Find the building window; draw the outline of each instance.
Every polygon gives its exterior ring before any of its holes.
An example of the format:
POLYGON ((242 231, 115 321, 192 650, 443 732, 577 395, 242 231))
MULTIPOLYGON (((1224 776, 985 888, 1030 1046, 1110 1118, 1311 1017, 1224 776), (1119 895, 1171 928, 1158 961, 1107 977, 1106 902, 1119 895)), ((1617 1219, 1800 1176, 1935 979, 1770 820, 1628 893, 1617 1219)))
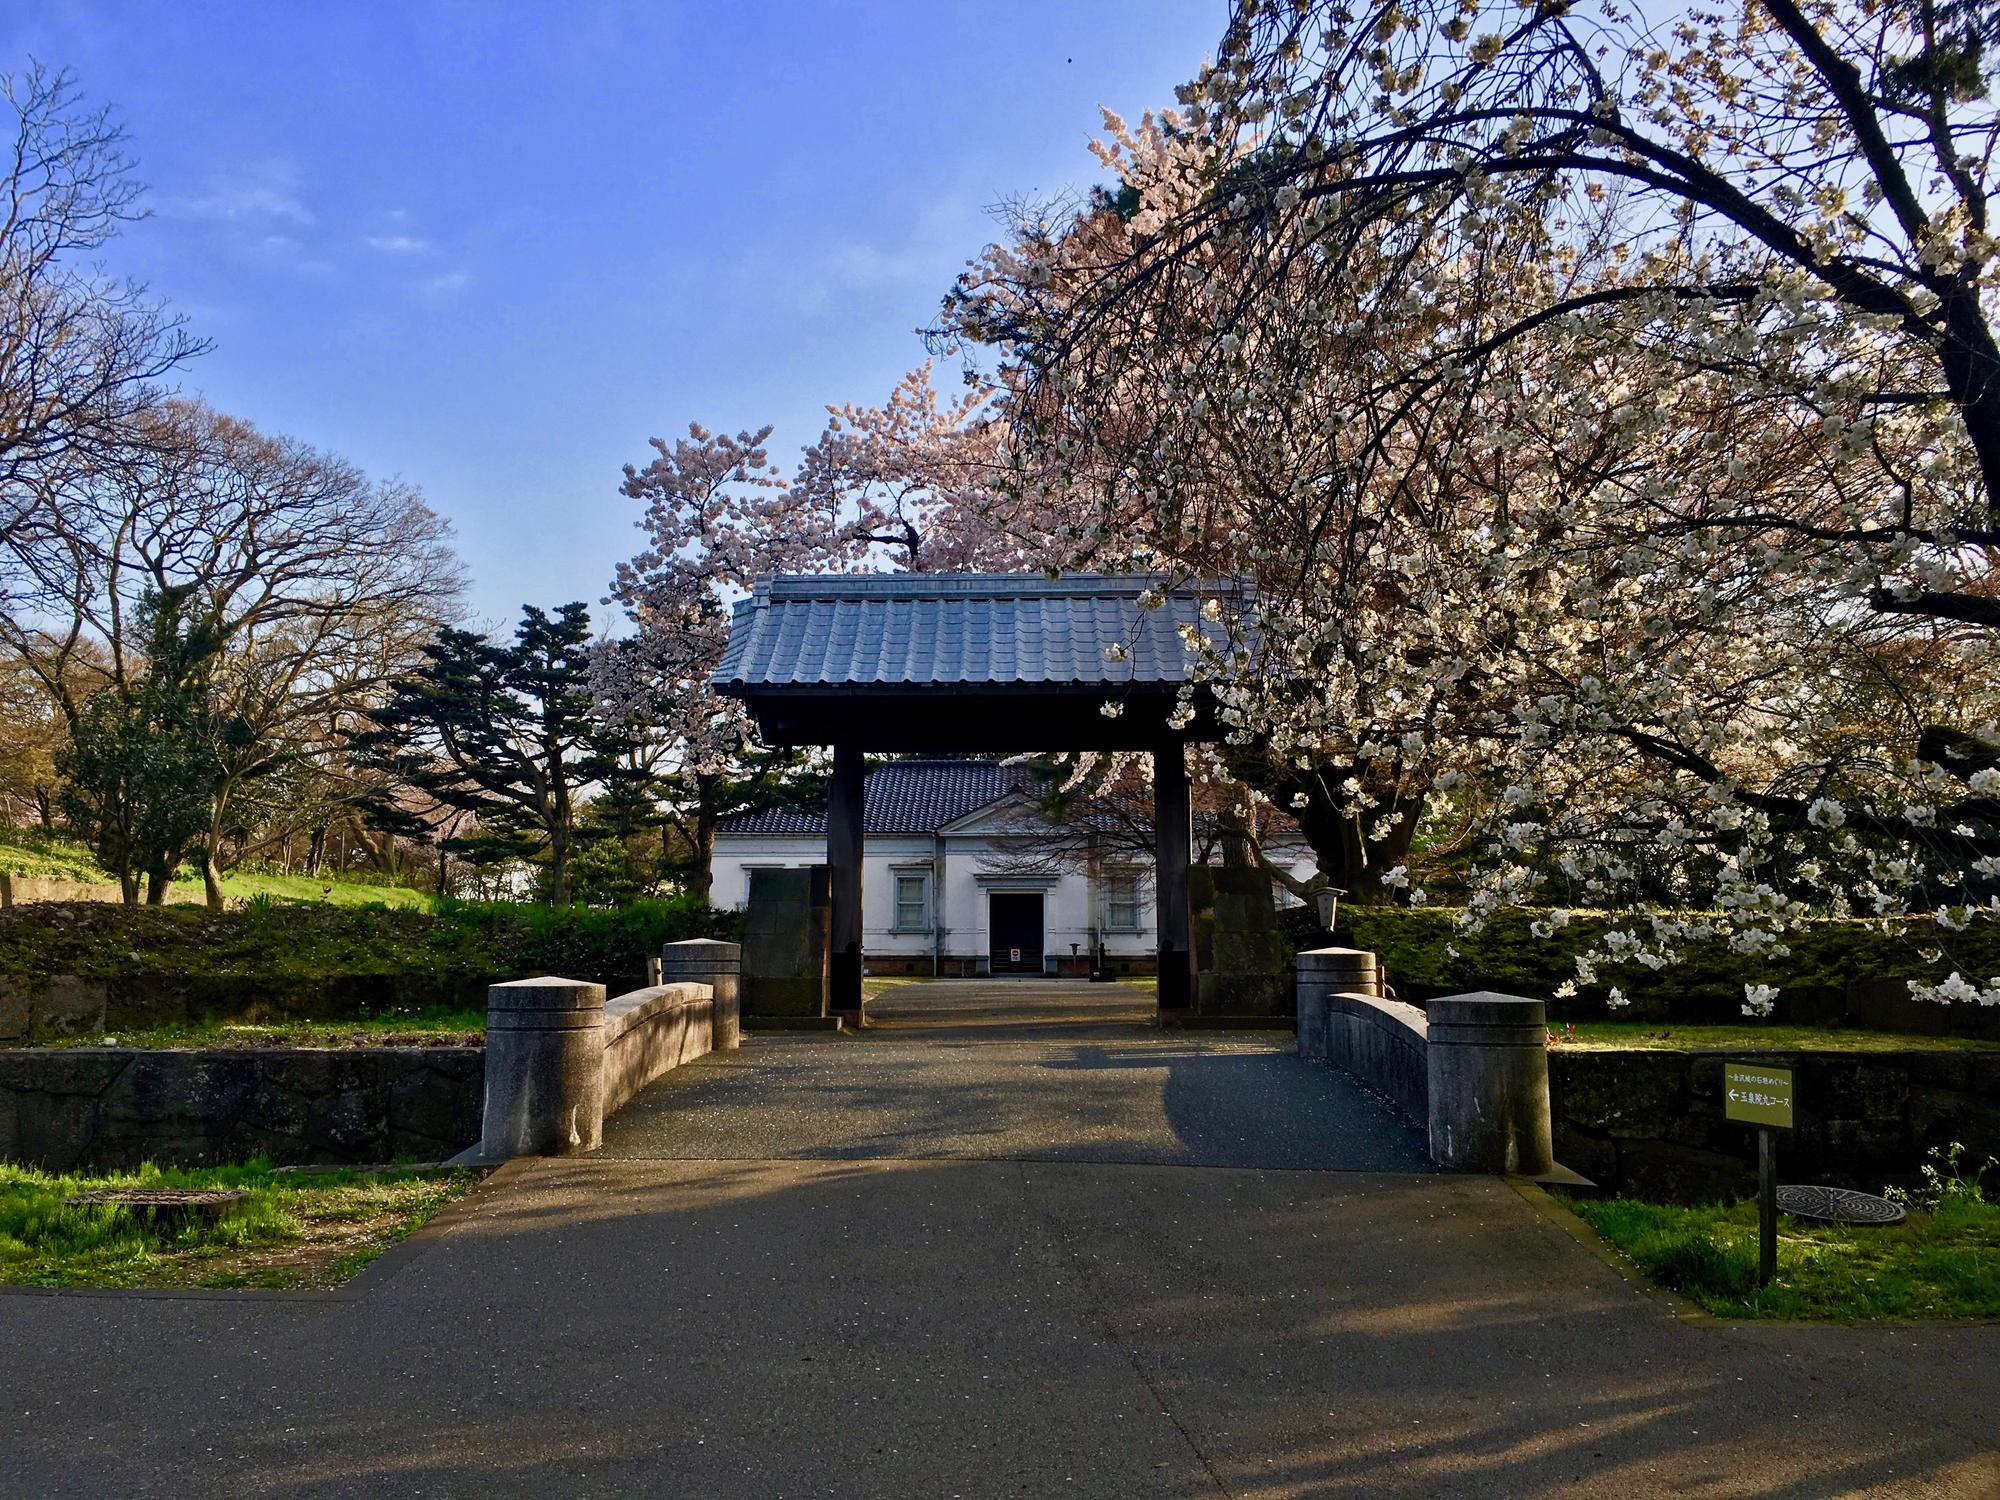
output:
POLYGON ((895 880, 894 930, 899 932, 926 931, 930 929, 929 908, 929 874, 922 872, 896 872, 895 880))
POLYGON ((1139 874, 1132 870, 1115 870, 1107 872, 1105 879, 1105 923, 1107 930, 1115 932, 1133 932, 1139 929, 1139 874))

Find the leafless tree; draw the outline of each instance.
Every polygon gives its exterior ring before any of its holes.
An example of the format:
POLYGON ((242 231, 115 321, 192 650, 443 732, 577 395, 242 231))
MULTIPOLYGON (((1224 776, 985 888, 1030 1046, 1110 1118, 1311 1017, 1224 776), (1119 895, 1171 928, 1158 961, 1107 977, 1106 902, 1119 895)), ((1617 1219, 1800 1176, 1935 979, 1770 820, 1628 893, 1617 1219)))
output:
POLYGON ((235 804, 254 783, 286 766, 332 766, 354 718, 454 612, 462 579, 445 524, 408 485, 372 481, 351 464, 194 403, 171 400, 134 420, 141 439, 65 481, 64 504, 30 562, 39 608, 0 611, 0 646, 33 674, 62 715, 73 722, 92 689, 129 683, 141 669, 128 624, 144 596, 189 588, 192 618, 220 643, 214 718, 225 726, 205 862, 208 901, 220 905, 220 860, 235 804))
POLYGON ((81 469, 109 461, 135 438, 134 419, 156 401, 159 380, 207 346, 136 283, 108 278, 88 259, 127 223, 145 216, 122 129, 105 110, 85 106, 70 75, 32 63, 22 72, 0 75, 0 124, 14 127, 0 148, 0 603, 25 585, 23 557, 43 545, 60 549, 60 508, 67 479, 81 469))

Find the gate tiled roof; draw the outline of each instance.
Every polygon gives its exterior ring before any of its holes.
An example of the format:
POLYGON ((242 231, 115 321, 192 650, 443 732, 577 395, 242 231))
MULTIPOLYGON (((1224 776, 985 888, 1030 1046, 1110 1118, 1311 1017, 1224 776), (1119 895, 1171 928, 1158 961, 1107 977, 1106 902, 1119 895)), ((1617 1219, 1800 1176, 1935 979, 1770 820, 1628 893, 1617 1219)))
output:
POLYGON ((1140 609, 1140 593, 1166 581, 1155 575, 1072 575, 1052 580, 1042 574, 780 575, 759 580, 752 595, 735 605, 727 651, 713 679, 718 690, 741 696, 774 689, 860 690, 922 686, 982 688, 1031 687, 1045 691, 1172 690, 1187 677, 1186 650, 1179 633, 1183 624, 1202 628, 1197 594, 1176 589, 1158 609, 1140 609), (1106 655, 1114 645, 1125 648, 1122 660, 1106 655))

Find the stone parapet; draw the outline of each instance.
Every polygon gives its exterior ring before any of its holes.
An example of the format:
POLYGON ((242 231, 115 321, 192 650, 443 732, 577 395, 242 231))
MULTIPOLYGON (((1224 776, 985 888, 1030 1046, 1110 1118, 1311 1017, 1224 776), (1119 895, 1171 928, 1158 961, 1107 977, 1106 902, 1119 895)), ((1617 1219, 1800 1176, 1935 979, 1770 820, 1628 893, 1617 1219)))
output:
POLYGON ((554 1155, 593 1150, 602 1142, 605 991, 603 985, 558 978, 535 978, 493 985, 489 992, 486 1082, 481 1150, 488 1158, 503 1159, 524 1155, 554 1155))
POLYGON ((1429 1124, 1428 1021, 1420 1008, 1367 995, 1335 994, 1324 998, 1327 1062, 1350 1073, 1395 1104, 1406 1116, 1419 1125, 1429 1124))
POLYGON ((1439 1165, 1466 1171, 1542 1176, 1554 1170, 1547 1058, 1547 1028, 1543 1001, 1482 992, 1437 999, 1427 1003, 1428 1121, 1431 1156, 1439 1165))
POLYGON ((1298 1055, 1323 1062, 1327 1060, 1325 998, 1331 993, 1379 995, 1383 992, 1378 956, 1367 950, 1342 947, 1328 947, 1298 953, 1294 964, 1297 1041, 1298 1055))
POLYGON ((710 986, 714 992, 714 1047, 722 1051, 740 1046, 743 949, 738 943, 712 939, 693 939, 664 945, 660 957, 660 984, 695 983, 710 986))
POLYGON ((493 985, 489 998, 486 1113, 478 1156, 488 1160, 595 1150, 601 1143, 603 1121, 663 1073, 716 1049, 738 1045, 741 951, 737 944, 710 939, 666 944, 659 959, 663 982, 605 1001, 603 986, 555 977, 493 985))
POLYGON ((714 1047, 714 989, 708 984, 676 983, 639 990, 617 998, 606 1005, 602 1057, 602 1117, 608 1118, 659 1075, 709 1052, 714 1047))

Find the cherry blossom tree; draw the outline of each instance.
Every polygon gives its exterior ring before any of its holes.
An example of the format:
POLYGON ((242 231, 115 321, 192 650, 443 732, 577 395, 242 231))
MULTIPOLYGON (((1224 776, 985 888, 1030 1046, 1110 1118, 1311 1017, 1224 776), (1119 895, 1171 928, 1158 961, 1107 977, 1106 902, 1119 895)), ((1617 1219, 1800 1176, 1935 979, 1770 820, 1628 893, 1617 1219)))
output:
POLYGON ((651 462, 626 468, 623 492, 643 504, 644 550, 617 569, 610 597, 624 607, 634 634, 598 649, 598 691, 603 713, 644 727, 661 780, 680 790, 668 813, 695 852, 697 888, 704 893, 716 824, 735 802, 767 792, 792 762, 758 751, 741 706, 712 692, 708 684, 727 643, 729 608, 764 573, 810 571, 1010 569, 1022 566, 1049 546, 1042 514, 1008 497, 1007 424, 994 419, 992 390, 976 387, 949 401, 939 396, 927 364, 902 380, 881 407, 830 406, 828 424, 790 479, 770 460, 770 427, 731 436, 691 424, 686 438, 653 441, 651 462))
MULTIPOLYGON (((1219 57, 1164 115, 1108 125, 1099 153, 1119 181, 1074 216, 1027 221, 959 287, 952 314, 969 337, 997 342, 1013 362, 1019 447, 1143 508, 1117 516, 1130 549, 1192 577, 1228 570, 1259 585, 1257 636, 1193 649, 1233 731, 1226 755, 1316 775, 1390 891, 1411 881, 1389 854, 1427 800, 1476 817, 1492 840, 1472 912, 1509 900, 1677 906, 1613 931, 1604 956, 1662 963, 1691 935, 1767 947, 1809 912, 1934 910, 1940 926, 1963 924, 2000 862, 1992 670, 1991 281, 1985 178, 1995 130, 1981 39, 1959 11, 1758 4, 1653 30, 1620 7, 1244 6, 1219 57)), ((1925 992, 2000 1001, 2000 987, 1953 976, 1925 992)))

